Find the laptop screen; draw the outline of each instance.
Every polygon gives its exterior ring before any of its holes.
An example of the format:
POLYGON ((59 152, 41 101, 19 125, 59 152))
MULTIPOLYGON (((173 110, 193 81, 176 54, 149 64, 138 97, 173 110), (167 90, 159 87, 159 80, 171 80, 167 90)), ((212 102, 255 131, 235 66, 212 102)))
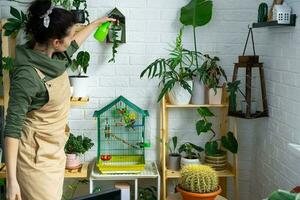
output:
POLYGON ((114 190, 110 190, 102 192, 95 193, 79 197, 77 197, 71 200, 121 200, 121 191, 118 189, 112 189, 114 190))

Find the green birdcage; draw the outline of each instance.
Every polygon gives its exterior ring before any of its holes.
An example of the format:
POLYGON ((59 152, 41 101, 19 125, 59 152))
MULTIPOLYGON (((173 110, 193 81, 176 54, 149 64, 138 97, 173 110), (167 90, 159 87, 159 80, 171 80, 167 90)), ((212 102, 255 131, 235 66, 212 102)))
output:
POLYGON ((103 173, 137 173, 144 170, 145 162, 145 148, 149 145, 145 139, 145 119, 149 115, 148 111, 142 109, 137 106, 122 96, 121 96, 100 110, 94 112, 94 117, 97 117, 98 147, 97 157, 99 170, 103 173))

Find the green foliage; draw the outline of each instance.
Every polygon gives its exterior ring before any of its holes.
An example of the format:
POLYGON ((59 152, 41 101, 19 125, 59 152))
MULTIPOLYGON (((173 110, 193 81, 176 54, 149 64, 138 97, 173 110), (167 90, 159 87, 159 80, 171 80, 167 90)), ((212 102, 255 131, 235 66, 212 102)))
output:
POLYGON ((2 66, 1 71, 2 69, 6 70, 11 71, 14 69, 14 58, 10 57, 2 57, 2 63, 1 68, 2 66))
POLYGON ((22 11, 18 11, 16 8, 12 7, 10 7, 10 14, 14 17, 12 18, 8 18, 6 23, 5 23, 3 27, 5 30, 4 36, 11 36, 14 38, 15 38, 21 29, 25 27, 25 24, 27 21, 28 20, 27 15, 25 15, 22 11))
POLYGON ((73 61, 71 67, 72 71, 74 71, 78 70, 78 76, 81 76, 82 72, 85 73, 87 72, 87 69, 89 65, 90 58, 90 54, 86 51, 80 51, 77 55, 76 59, 73 59, 73 61))
MULTIPOLYGON (((189 26, 187 25, 192 25, 193 29, 194 43, 194 52, 198 52, 197 51, 196 30, 195 32, 196 27, 203 26, 208 23, 211 19, 212 15, 212 9, 213 5, 211 0, 191 0, 187 5, 181 8, 180 18, 180 22, 184 25, 189 26)), ((196 59, 196 68, 198 68, 198 66, 199 68, 197 56, 196 59)))
POLYGON ((72 1, 70 0, 52 0, 53 3, 57 6, 61 6, 67 10, 70 10, 71 8, 72 1))
POLYGON ((211 20, 212 14, 212 9, 213 5, 211 0, 191 0, 187 5, 181 8, 181 12, 180 19, 181 23, 185 25, 192 25, 193 27, 197 27, 206 25, 211 20))
POLYGON ((194 69, 196 57, 200 57, 203 55, 199 52, 195 53, 195 52, 183 48, 182 39, 183 27, 182 27, 176 40, 175 47, 171 50, 169 50, 170 54, 169 53, 170 58, 159 58, 154 61, 144 69, 140 75, 140 79, 145 76, 150 79, 154 78, 158 78, 162 81, 158 84, 163 86, 158 98, 158 102, 174 87, 175 83, 181 84, 179 85, 187 90, 192 94, 191 88, 187 82, 187 80, 191 80, 196 70, 194 69))
POLYGON ((201 153, 204 149, 201 147, 189 142, 182 144, 179 148, 179 153, 185 152, 183 153, 185 153, 185 157, 189 159, 201 158, 200 157, 200 151, 201 153))
POLYGON ((205 133, 211 132, 214 134, 213 135, 210 139, 205 145, 205 153, 210 156, 214 156, 219 155, 225 153, 221 150, 221 146, 222 147, 228 150, 233 153, 237 153, 238 147, 238 143, 232 132, 229 131, 226 135, 227 136, 222 136, 220 140, 213 140, 213 139, 216 135, 215 131, 212 128, 212 123, 208 121, 208 117, 212 117, 215 115, 207 108, 205 107, 201 107, 197 109, 198 113, 201 117, 201 119, 196 122, 196 130, 198 135, 205 133), (217 142, 220 141, 220 144, 217 142))
MULTIPOLYGON (((178 154, 179 152, 177 151, 178 137, 176 136, 174 136, 169 140, 170 141, 165 144, 166 146, 169 150, 169 154, 178 154)), ((162 142, 162 139, 160 139, 160 142, 162 142)))
POLYGON ((73 199, 74 196, 76 191, 77 191, 79 185, 82 184, 87 184, 88 182, 88 180, 86 179, 82 180, 76 180, 72 183, 68 185, 67 184, 67 188, 64 192, 62 196, 62 200, 69 200, 73 199))
POLYGON ((227 82, 227 91, 229 95, 229 110, 235 112, 236 110, 237 103, 236 100, 237 96, 237 92, 241 92, 240 93, 246 101, 246 97, 245 95, 241 90, 239 87, 239 86, 241 82, 240 80, 236 80, 232 82, 227 82))
POLYGON ((156 192, 157 194, 157 188, 153 186, 149 187, 139 189, 138 200, 153 200, 157 199, 156 192))
POLYGON ((114 62, 115 64, 115 57, 117 53, 117 49, 120 45, 121 41, 116 38, 118 38, 118 34, 117 30, 119 30, 119 28, 117 24, 113 23, 112 22, 112 26, 110 32, 111 30, 111 39, 113 44, 112 47, 112 58, 107 62, 111 63, 109 62, 114 62))
POLYGON ((197 193, 208 193, 216 191, 218 188, 218 177, 216 171, 211 168, 211 167, 204 165, 188 165, 183 167, 181 171, 180 186, 183 189, 190 192, 197 193))
POLYGON ((197 72, 201 81, 209 88, 212 88, 215 92, 216 93, 218 87, 220 87, 220 81, 222 77, 227 81, 227 77, 225 72, 223 68, 219 65, 219 58, 217 57, 210 58, 209 55, 205 55, 206 59, 199 69, 197 69, 197 72))
POLYGON ((67 142, 65 146, 65 152, 68 154, 74 154, 72 153, 79 154, 83 154, 90 149, 91 149, 94 144, 90 138, 86 137, 82 137, 81 135, 76 137, 71 133, 67 142))

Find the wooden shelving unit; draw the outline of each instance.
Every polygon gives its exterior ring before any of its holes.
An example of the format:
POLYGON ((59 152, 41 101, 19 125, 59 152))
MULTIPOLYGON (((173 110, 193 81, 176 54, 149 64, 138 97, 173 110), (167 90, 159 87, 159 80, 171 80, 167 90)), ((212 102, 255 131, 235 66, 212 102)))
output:
MULTIPOLYGON (((88 167, 89 163, 83 163, 81 167, 82 168, 71 170, 66 169, 65 172, 65 178, 87 178, 88 175, 87 170, 88 172, 88 167)), ((0 163, 0 178, 6 178, 6 168, 4 163, 0 163)))
MULTIPOLYGON (((201 107, 216 108, 220 110, 220 131, 221 135, 227 134, 228 128, 228 99, 227 95, 225 91, 223 91, 222 104, 218 105, 211 105, 207 104, 201 105, 194 105, 190 104, 186 105, 173 105, 169 104, 165 97, 164 99, 163 97, 160 112, 160 137, 162 140, 160 147, 160 158, 162 182, 161 199, 166 200, 167 198, 167 189, 168 181, 172 179, 176 179, 180 178, 180 171, 174 171, 167 169, 166 161, 168 154, 167 150, 166 145, 162 145, 168 141, 169 137, 169 132, 168 128, 169 126, 168 122, 169 112, 170 109, 195 109, 201 107)), ((238 164, 237 159, 237 155, 233 154, 233 159, 232 163, 228 163, 227 167, 225 170, 217 172, 219 177, 220 184, 222 188, 222 196, 227 197, 227 178, 233 178, 234 200, 238 200, 238 179, 237 166, 238 164)), ((233 132, 237 139, 237 132, 236 119, 232 117, 233 128, 232 132, 233 132)))

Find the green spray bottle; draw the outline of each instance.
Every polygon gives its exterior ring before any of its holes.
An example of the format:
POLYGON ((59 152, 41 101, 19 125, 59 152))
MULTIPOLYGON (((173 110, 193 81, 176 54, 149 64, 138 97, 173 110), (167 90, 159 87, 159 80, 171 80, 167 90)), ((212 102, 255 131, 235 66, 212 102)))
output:
POLYGON ((99 26, 95 33, 94 36, 95 39, 101 42, 103 42, 105 39, 108 33, 110 25, 111 25, 111 22, 107 22, 103 23, 100 27, 99 26))

